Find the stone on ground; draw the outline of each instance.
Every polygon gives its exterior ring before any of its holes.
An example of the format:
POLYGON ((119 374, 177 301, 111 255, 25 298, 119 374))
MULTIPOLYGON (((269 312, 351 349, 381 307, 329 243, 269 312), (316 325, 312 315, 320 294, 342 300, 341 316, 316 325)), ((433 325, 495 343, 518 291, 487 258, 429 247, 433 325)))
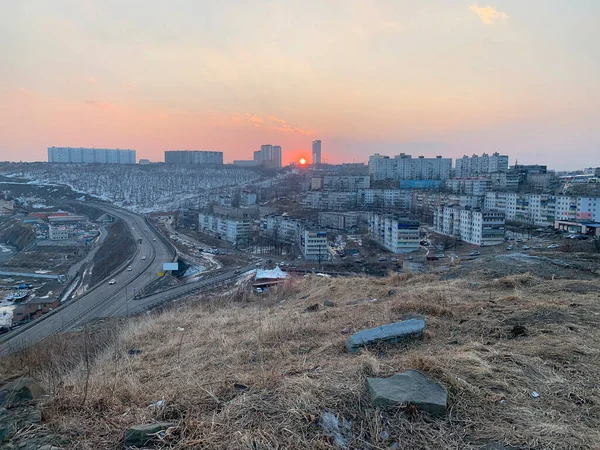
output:
POLYGON ((6 384, 0 388, 0 407, 10 408, 30 401, 39 399, 41 396, 45 394, 45 390, 32 378, 19 378, 21 379, 14 380, 6 384))
POLYGON ((360 331, 350 336, 346 342, 346 347, 349 352, 354 353, 358 352, 361 347, 382 342, 395 343, 411 339, 419 339, 423 337, 423 332, 425 325, 424 320, 416 319, 412 319, 360 331))
POLYGON ((368 378, 367 381, 372 404, 375 406, 385 406, 405 403, 416 406, 420 410, 438 415, 445 415, 447 406, 447 390, 441 385, 432 381, 419 371, 413 370, 408 370, 404 372, 396 374, 388 378, 368 378))
POLYGON ((143 446, 153 440, 155 435, 161 431, 164 431, 175 425, 168 422, 160 422, 158 423, 134 425, 126 431, 124 443, 126 447, 133 446, 143 446))

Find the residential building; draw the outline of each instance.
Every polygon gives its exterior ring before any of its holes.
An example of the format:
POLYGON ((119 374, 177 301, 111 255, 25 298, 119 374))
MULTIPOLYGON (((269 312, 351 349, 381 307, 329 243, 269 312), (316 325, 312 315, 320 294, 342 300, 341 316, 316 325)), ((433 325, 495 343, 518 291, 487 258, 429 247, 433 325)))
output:
POLYGON ((52 240, 68 240, 69 238, 69 231, 66 227, 62 226, 49 226, 49 239, 52 240))
POLYGON ((420 227, 419 221, 400 217, 400 216, 388 214, 379 214, 371 213, 368 220, 369 237, 382 246, 394 254, 413 252, 419 249, 420 235, 419 231, 420 227))
POLYGON ((261 162, 257 160, 234 160, 232 164, 235 166, 241 167, 252 168, 260 167, 261 166, 261 162))
POLYGON ((246 243, 249 237, 250 223, 249 219, 232 218, 214 215, 215 214, 201 213, 198 216, 199 231, 208 233, 218 237, 236 245, 246 243))
POLYGON ((440 180, 399 180, 399 186, 401 189, 436 190, 440 189, 442 184, 440 180))
POLYGON ((455 178, 446 180, 446 186, 453 194, 461 194, 477 196, 484 196, 488 190, 490 190, 492 183, 490 179, 482 177, 464 177, 462 178, 455 178))
POLYGON ((434 216, 434 228, 437 233, 451 236, 462 241, 481 246, 486 246, 502 244, 504 241, 505 217, 503 212, 484 210, 454 206, 441 206, 436 209, 434 216))
POLYGON ((321 261, 327 259, 328 255, 327 233, 325 230, 308 228, 301 229, 300 238, 300 248, 303 255, 304 259, 321 261))
POLYGON ((579 221, 600 222, 600 197, 582 197, 542 194, 523 194, 507 192, 487 192, 484 203, 485 208, 504 212, 507 220, 542 226, 551 226, 556 221, 579 221))
POLYGON ((320 165, 321 163, 321 140, 316 140, 312 142, 312 164, 315 165, 320 165))
POLYGON ((121 149, 80 148, 62 147, 48 147, 48 163, 100 163, 123 164, 136 164, 136 151, 128 149, 121 150, 121 149))
POLYGON ((318 221, 319 225, 330 228, 341 230, 346 230, 356 228, 358 227, 361 220, 361 216, 365 216, 365 213, 355 212, 337 212, 327 211, 318 213, 318 221))
POLYGON ((277 168, 282 168, 282 151, 281 146, 276 146, 269 144, 265 144, 261 146, 261 150, 254 153, 254 161, 260 161, 264 167, 277 168))
POLYGON ((301 204, 306 208, 312 209, 333 210, 343 210, 356 208, 357 202, 357 192, 345 192, 323 191, 310 191, 305 193, 301 204))
POLYGON ((460 178, 486 176, 486 174, 507 172, 509 168, 507 155, 500 155, 497 151, 491 155, 484 153, 480 156, 474 154, 472 157, 465 156, 455 161, 455 177, 460 178))
POLYGON ((439 156, 432 158, 427 158, 420 156, 416 158, 412 158, 412 156, 402 153, 393 158, 376 154, 369 157, 369 173, 375 182, 388 179, 409 180, 445 180, 450 178, 452 167, 452 159, 439 156))
POLYGON ((15 325, 27 322, 38 318, 44 314, 53 310, 60 306, 60 301, 58 297, 53 299, 45 298, 36 298, 31 299, 24 303, 18 304, 13 311, 12 325, 15 325))
POLYGON ((322 177, 311 177, 311 189, 316 190, 321 189, 329 191, 355 191, 359 189, 370 189, 370 176, 366 175, 365 176, 345 175, 327 175, 322 177))
POLYGON ((150 165, 151 163, 152 162, 148 159, 140 159, 138 162, 139 165, 150 165))
POLYGON ((171 150, 164 152, 164 157, 165 163, 172 164, 201 164, 205 165, 210 164, 219 165, 223 165, 223 152, 203 150, 171 150))
POLYGON ((240 195, 240 205, 245 206, 247 206, 256 205, 257 201, 257 194, 254 192, 246 191, 242 191, 240 195))

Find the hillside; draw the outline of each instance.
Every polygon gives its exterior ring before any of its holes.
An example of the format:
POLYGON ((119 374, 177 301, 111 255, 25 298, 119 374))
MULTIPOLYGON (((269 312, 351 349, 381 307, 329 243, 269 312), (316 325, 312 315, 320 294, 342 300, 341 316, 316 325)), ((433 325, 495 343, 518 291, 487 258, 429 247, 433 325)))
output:
POLYGON ((596 448, 600 440, 599 283, 597 276, 590 280, 561 279, 545 280, 528 273, 495 278, 474 270, 460 278, 441 280, 438 274, 394 276, 383 278, 300 278, 263 297, 237 291, 179 303, 160 313, 116 323, 102 323, 3 362, 0 375, 3 379, 20 371, 35 376, 52 395, 42 402, 43 423, 27 431, 59 442, 62 448, 93 449, 123 448, 123 434, 131 425, 161 421, 172 423, 158 448, 300 449, 309 448, 433 449, 596 448), (417 369, 448 389, 448 415, 438 418, 405 405, 375 408, 371 405, 365 379, 371 376, 386 377, 408 369, 417 369), (344 351, 344 343, 352 332, 413 317, 425 318, 426 328, 424 340, 369 348, 356 355, 344 351), (333 307, 322 306, 326 299, 336 303, 333 307), (162 406, 149 407, 162 399, 162 406))

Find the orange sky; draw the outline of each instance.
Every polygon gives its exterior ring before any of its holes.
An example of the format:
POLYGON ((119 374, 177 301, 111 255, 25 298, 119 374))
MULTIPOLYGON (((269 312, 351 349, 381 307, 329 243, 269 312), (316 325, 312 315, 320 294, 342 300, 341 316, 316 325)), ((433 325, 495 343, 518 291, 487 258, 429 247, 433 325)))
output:
POLYGON ((539 162, 558 167, 599 166, 600 89, 597 81, 600 3, 553 0, 503 0, 491 5, 453 0, 386 0, 367 2, 356 0, 257 2, 225 1, 208 8, 192 0, 158 1, 37 0, 4 4, 0 16, 0 51, 3 61, 0 78, 0 160, 45 160, 47 146, 81 146, 137 149, 137 157, 160 161, 166 149, 208 149, 224 151, 226 161, 249 158, 264 143, 283 146, 284 163, 309 155, 312 140, 322 139, 324 159, 329 162, 365 161, 371 153, 460 156, 464 154, 500 151, 521 162, 539 162))

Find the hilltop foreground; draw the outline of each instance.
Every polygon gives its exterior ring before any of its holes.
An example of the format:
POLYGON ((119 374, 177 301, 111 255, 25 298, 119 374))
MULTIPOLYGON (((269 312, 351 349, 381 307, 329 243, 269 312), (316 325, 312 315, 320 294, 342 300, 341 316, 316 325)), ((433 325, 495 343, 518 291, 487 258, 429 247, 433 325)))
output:
POLYGON ((587 280, 543 279, 528 273, 495 278, 475 271, 460 278, 441 280, 439 275, 408 275, 383 278, 304 278, 291 281, 266 297, 236 291, 193 302, 181 302, 163 312, 116 323, 105 323, 48 343, 5 362, 2 377, 25 373, 37 378, 51 395, 42 402, 42 423, 29 428, 14 439, 45 435, 62 448, 93 449, 123 448, 123 434, 131 425, 162 421, 173 422, 158 448, 299 449, 311 448, 428 449, 597 448, 600 437, 600 283, 596 274, 587 280), (371 405, 365 378, 372 376, 387 377, 408 369, 418 369, 448 389, 448 411, 445 417, 434 417, 404 405, 376 408, 371 405), (419 341, 368 349, 356 355, 345 352, 344 343, 352 332, 412 317, 423 317, 426 322, 425 338, 419 341), (322 305, 328 299, 336 306, 322 305))

